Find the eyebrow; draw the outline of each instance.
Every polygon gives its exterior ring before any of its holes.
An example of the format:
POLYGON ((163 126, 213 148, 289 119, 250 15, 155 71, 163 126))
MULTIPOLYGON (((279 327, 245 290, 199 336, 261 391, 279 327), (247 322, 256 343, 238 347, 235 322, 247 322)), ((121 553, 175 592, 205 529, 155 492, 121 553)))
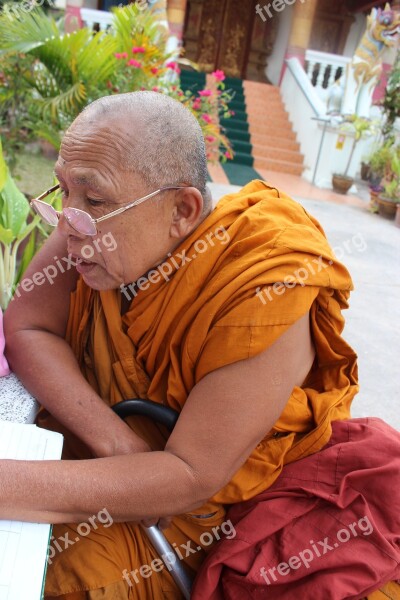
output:
MULTIPOLYGON (((98 189, 101 188, 96 177, 94 175, 90 176, 89 176, 81 175, 83 176, 74 177, 72 181, 75 185, 88 185, 94 189, 98 189)), ((65 182, 65 180, 61 174, 57 172, 57 167, 56 167, 53 172, 56 178, 60 180, 61 181, 65 182)))

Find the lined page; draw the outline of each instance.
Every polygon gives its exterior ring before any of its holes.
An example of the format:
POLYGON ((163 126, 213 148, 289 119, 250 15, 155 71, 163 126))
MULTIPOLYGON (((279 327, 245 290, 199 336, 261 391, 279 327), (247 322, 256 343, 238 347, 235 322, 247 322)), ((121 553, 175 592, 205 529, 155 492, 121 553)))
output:
MULTIPOLYGON (((48 543, 50 532, 50 525, 44 524, 26 523, 0 520, 0 600, 40 600, 44 573, 46 564, 48 543)), ((33 425, 12 423, 0 420, 0 458, 23 460, 55 460, 61 457, 63 439, 61 434, 41 429, 33 425)))

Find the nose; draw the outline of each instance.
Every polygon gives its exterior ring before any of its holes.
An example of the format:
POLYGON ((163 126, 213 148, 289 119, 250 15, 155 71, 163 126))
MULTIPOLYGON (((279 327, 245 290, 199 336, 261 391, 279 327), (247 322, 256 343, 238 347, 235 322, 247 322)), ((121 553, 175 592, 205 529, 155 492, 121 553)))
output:
POLYGON ((84 240, 87 236, 75 230, 69 223, 62 211, 59 217, 58 228, 61 234, 66 238, 73 238, 77 240, 84 240))

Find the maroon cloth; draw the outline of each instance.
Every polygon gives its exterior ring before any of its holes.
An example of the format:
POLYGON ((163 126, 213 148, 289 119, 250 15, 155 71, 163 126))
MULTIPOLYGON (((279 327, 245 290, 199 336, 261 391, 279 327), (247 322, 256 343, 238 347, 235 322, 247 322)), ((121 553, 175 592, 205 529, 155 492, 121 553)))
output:
POLYGON ((212 551, 201 568, 194 585, 192 600, 241 600, 265 598, 275 600, 331 600, 360 599, 390 580, 400 579, 400 434, 377 417, 333 422, 333 432, 330 442, 318 453, 285 466, 280 476, 271 487, 251 500, 233 506, 227 515, 237 531, 234 538, 221 540, 212 551))

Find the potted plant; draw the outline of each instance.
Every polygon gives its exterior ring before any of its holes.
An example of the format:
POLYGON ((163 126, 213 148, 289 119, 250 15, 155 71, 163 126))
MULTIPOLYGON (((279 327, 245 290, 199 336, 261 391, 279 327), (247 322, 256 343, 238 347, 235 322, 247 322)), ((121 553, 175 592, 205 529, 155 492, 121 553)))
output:
POLYGON ((348 174, 356 147, 361 138, 369 134, 371 134, 374 128, 374 123, 368 119, 354 115, 353 115, 339 128, 343 131, 347 131, 354 134, 354 140, 346 168, 343 174, 334 173, 332 177, 332 184, 335 191, 342 194, 346 194, 353 184, 354 182, 354 178, 348 176, 348 174))
POLYGON ((397 216, 396 220, 400 227, 400 215, 396 216, 400 203, 400 158, 397 150, 393 155, 391 162, 391 171, 384 185, 384 189, 378 198, 378 208, 379 214, 385 218, 392 219, 397 216))
POLYGON ((393 147, 393 143, 391 140, 384 143, 374 151, 371 155, 369 159, 370 175, 369 179, 372 186, 379 186, 383 177, 388 169, 390 170, 390 166, 394 151, 393 147))
POLYGON ((380 194, 384 191, 384 187, 381 185, 371 185, 369 186, 370 194, 370 203, 368 208, 371 213, 378 213, 379 207, 378 201, 380 194))

